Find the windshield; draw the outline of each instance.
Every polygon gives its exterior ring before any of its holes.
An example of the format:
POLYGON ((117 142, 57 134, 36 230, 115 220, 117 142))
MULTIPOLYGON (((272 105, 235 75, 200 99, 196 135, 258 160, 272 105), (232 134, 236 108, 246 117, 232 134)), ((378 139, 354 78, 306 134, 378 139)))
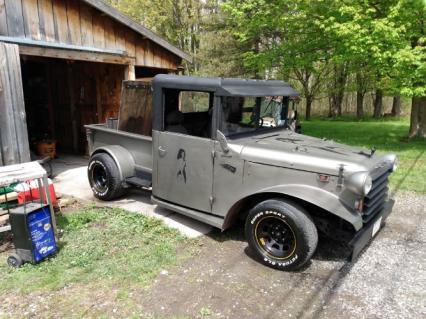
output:
POLYGON ((221 97, 221 119, 219 128, 226 136, 230 136, 241 133, 246 133, 258 131, 263 131, 270 129, 287 127, 290 123, 289 119, 293 117, 289 113, 289 101, 288 97, 221 97))

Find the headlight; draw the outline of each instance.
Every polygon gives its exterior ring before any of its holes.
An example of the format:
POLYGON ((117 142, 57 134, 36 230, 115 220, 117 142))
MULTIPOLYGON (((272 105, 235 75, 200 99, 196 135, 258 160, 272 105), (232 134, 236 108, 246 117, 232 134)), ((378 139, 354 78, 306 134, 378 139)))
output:
POLYGON ((372 187, 372 178, 368 175, 365 180, 364 187, 363 186, 363 191, 364 195, 367 195, 370 191, 372 187))
POLYGON ((394 154, 388 154, 384 156, 384 160, 390 164, 391 162, 392 164, 392 166, 391 171, 394 172, 397 168, 399 164, 399 160, 397 156, 394 154))
POLYGON ((364 196, 369 193, 372 187, 372 180, 368 172, 364 171, 360 172, 358 172, 351 175, 345 179, 345 185, 348 189, 357 194, 364 196))

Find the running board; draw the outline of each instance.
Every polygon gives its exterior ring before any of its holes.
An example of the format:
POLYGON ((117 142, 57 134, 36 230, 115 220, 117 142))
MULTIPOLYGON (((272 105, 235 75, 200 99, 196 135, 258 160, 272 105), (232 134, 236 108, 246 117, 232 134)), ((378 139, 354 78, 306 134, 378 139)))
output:
POLYGON ((153 203, 159 206, 173 211, 178 213, 192 218, 220 229, 222 229, 222 224, 223 226, 224 219, 210 214, 194 210, 187 208, 174 204, 167 202, 153 196, 150 197, 153 203))
POLYGON ((133 186, 145 188, 150 188, 152 183, 150 180, 140 178, 136 176, 132 176, 125 179, 125 182, 133 186))

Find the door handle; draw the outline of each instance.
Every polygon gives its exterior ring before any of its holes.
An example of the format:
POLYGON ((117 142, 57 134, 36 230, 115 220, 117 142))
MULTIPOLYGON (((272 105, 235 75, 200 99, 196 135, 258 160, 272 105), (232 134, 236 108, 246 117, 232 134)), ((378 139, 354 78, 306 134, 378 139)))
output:
POLYGON ((161 146, 158 147, 158 152, 160 156, 160 157, 164 157, 166 154, 167 153, 166 149, 165 149, 161 146))

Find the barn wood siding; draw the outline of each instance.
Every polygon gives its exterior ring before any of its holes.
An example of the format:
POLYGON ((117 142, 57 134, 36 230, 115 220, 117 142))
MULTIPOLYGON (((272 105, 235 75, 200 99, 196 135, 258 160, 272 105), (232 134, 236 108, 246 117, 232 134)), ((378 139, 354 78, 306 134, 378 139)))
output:
POLYGON ((0 134, 0 165, 10 165, 30 161, 29 144, 28 139, 23 91, 19 53, 18 46, 11 44, 5 44, 0 42, 0 69, 0 125, 1 129, 0 134))
MULTIPOLYGON (((25 38, 37 41, 43 41, 103 49, 120 50, 125 51, 127 56, 135 60, 135 65, 175 70, 180 63, 181 59, 169 51, 101 12, 79 0, 0 0, 0 35, 10 37, 25 38)), ((126 59, 123 63, 128 63, 126 59)))

